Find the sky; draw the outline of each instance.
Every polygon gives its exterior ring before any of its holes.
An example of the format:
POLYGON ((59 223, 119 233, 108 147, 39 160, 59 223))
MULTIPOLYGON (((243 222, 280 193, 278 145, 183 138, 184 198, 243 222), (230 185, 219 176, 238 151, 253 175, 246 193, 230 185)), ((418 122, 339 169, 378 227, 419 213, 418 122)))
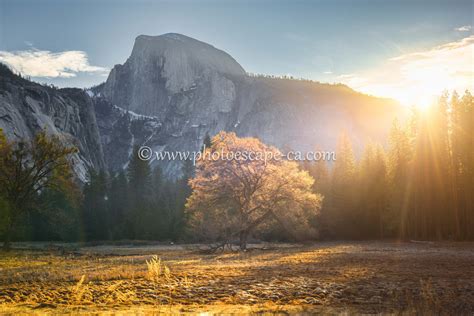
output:
POLYGON ((373 95, 395 98, 404 103, 426 102, 429 97, 445 89, 474 90, 474 68, 473 1, 455 0, 404 0, 400 1, 366 0, 334 0, 330 1, 276 0, 170 0, 166 1, 136 0, 0 0, 0 61, 37 81, 51 83, 58 86, 89 87, 104 81, 113 65, 124 63, 130 54, 136 37, 141 34, 158 35, 172 32, 184 34, 208 43, 229 53, 250 73, 288 75, 325 82, 342 82, 359 91, 373 95))

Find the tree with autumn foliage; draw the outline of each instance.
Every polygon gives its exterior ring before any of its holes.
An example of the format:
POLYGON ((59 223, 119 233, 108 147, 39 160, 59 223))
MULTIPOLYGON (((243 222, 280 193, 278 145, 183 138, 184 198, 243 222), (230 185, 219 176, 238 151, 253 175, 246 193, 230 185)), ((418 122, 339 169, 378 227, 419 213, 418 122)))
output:
POLYGON ((194 234, 207 240, 220 241, 224 244, 238 238, 240 249, 245 250, 249 236, 256 232, 278 224, 297 238, 314 231, 310 224, 311 216, 316 215, 320 208, 322 197, 312 192, 313 178, 305 171, 300 170, 298 164, 280 159, 244 159, 244 155, 238 159, 236 153, 254 153, 253 158, 266 156, 281 157, 280 152, 276 148, 266 145, 255 138, 239 138, 233 133, 221 132, 213 138, 210 148, 206 148, 202 158, 197 163, 195 177, 189 181, 192 192, 186 203, 186 210, 189 220, 190 227, 194 234), (213 153, 217 153, 221 155, 218 160, 211 158, 213 153), (234 159, 224 159, 230 156, 235 155, 234 159))
POLYGON ((55 209, 57 203, 43 196, 49 196, 60 193, 70 201, 75 201, 80 194, 74 182, 70 164, 67 156, 77 152, 76 148, 64 146, 59 138, 54 136, 49 136, 44 132, 39 132, 31 141, 8 141, 0 129, 0 198, 2 202, 1 211, 1 228, 4 238, 4 248, 9 250, 11 235, 23 216, 34 210, 44 212, 55 209))

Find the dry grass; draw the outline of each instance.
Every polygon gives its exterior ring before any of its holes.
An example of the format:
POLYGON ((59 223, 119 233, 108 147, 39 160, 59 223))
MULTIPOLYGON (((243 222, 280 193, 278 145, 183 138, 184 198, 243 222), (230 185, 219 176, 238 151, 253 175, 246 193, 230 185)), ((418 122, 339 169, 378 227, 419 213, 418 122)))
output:
POLYGON ((73 254, 26 250, 0 254, 0 313, 32 312, 70 312, 133 313, 144 314, 160 311, 166 313, 275 313, 347 312, 421 314, 474 314, 474 244, 440 244, 426 245, 383 243, 321 243, 316 245, 268 250, 255 250, 244 253, 228 253, 207 255, 191 250, 156 247, 137 248, 131 247, 95 247, 80 249, 73 254))
POLYGON ((71 292, 71 296, 69 300, 70 303, 76 305, 80 304, 84 302, 90 302, 93 300, 93 296, 87 284, 84 284, 85 279, 85 275, 83 275, 78 282, 72 289, 71 292))

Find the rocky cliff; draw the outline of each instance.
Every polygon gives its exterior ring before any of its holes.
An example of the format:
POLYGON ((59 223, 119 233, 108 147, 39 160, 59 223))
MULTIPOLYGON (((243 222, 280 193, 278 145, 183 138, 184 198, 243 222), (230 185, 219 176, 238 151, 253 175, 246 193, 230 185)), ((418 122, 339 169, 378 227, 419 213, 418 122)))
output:
POLYGON ((58 89, 28 81, 14 74, 5 66, 0 63, 0 125, 9 140, 30 139, 39 131, 44 130, 50 134, 58 135, 65 144, 76 146, 80 152, 72 157, 72 163, 76 174, 81 181, 86 181, 87 168, 106 168, 95 113, 94 105, 91 98, 81 89, 58 89))
MULTIPOLYGON (((343 85, 333 85, 301 80, 249 76, 230 55, 207 44, 179 34, 167 34, 160 36, 137 36, 130 58, 122 65, 115 65, 105 83, 86 91, 78 89, 58 89, 31 82, 13 74, 4 66, 0 65, 0 126, 10 139, 31 138, 40 128, 60 136, 65 142, 76 145, 80 151, 73 159, 75 169, 80 179, 84 181, 87 168, 106 169, 114 172, 126 166, 134 146, 146 145, 157 151, 196 151, 200 149, 206 134, 213 135, 222 130, 234 131, 241 136, 255 136, 267 143, 278 147, 304 151, 314 150, 316 146, 321 150, 334 151, 338 136, 344 130, 351 136, 357 151, 367 139, 383 140, 395 116, 400 113, 400 109, 393 101, 368 96, 354 91, 343 85)), ((174 177, 180 176, 182 161, 155 163, 159 164, 167 176, 174 177)))
MULTIPOLYGON (((155 117, 160 125, 146 143, 155 150, 180 151, 194 151, 200 148, 205 134, 213 135, 222 130, 233 131, 242 136, 255 136, 270 144, 297 150, 312 150, 317 146, 323 150, 333 150, 342 130, 347 130, 357 146, 369 138, 376 140, 383 138, 399 108, 393 101, 371 97, 358 93, 343 85, 333 85, 301 80, 248 76, 243 69, 230 55, 207 44, 180 34, 167 34, 159 36, 137 36, 131 55, 125 63, 114 67, 104 85, 96 91, 113 104, 140 114, 155 117)), ((160 164, 167 175, 179 175, 180 162, 160 164)))

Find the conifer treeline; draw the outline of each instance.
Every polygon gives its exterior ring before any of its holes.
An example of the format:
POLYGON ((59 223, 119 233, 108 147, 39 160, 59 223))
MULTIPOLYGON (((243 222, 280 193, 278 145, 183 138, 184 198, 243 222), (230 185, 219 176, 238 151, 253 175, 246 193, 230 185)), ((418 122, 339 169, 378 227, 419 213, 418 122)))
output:
POLYGON ((187 182, 192 175, 192 162, 186 161, 183 166, 183 176, 175 181, 165 179, 158 167, 152 170, 147 161, 139 160, 136 147, 127 168, 110 178, 106 172, 90 171, 90 181, 84 186, 84 198, 81 213, 83 240, 119 240, 123 239, 154 240, 175 240, 182 237, 185 223, 184 216, 184 206, 186 199, 190 194, 187 182))
POLYGON ((368 143, 361 158, 356 161, 349 138, 344 134, 339 142, 334 165, 330 172, 323 161, 304 165, 316 180, 314 189, 325 196, 319 221, 321 236, 325 238, 363 239, 372 238, 433 239, 452 239, 457 240, 474 239, 474 207, 473 203, 474 183, 474 101, 470 93, 466 92, 462 98, 454 92, 450 97, 446 93, 435 106, 426 111, 414 111, 408 124, 402 126, 398 121, 394 121, 390 134, 387 150, 376 144, 368 143))
MULTIPOLYGON (((378 144, 368 143, 360 159, 356 159, 348 135, 342 135, 338 145, 335 162, 330 168, 322 161, 302 164, 315 179, 314 191, 324 196, 321 212, 313 224, 319 229, 321 239, 367 239, 394 238, 427 240, 431 239, 474 240, 474 98, 467 92, 461 97, 454 93, 450 96, 444 95, 434 107, 426 111, 414 111, 408 123, 394 122, 385 148, 378 144)), ((165 178, 158 167, 152 171, 147 161, 140 161, 135 151, 126 169, 114 175, 101 171, 90 171, 90 180, 83 188, 82 200, 78 208, 67 201, 66 196, 42 194, 41 198, 55 204, 60 211, 51 216, 46 213, 36 212, 24 216, 11 240, 110 240, 133 239, 158 240, 176 240, 185 238, 186 224, 184 205, 190 191, 188 180, 193 174, 192 161, 186 161, 183 165, 183 177, 173 181, 165 178)), ((283 234, 277 229, 267 238, 281 240, 283 234)), ((206 148, 210 147, 210 139, 206 136, 206 148)), ((187 240, 194 241, 193 236, 188 236, 187 240)))

